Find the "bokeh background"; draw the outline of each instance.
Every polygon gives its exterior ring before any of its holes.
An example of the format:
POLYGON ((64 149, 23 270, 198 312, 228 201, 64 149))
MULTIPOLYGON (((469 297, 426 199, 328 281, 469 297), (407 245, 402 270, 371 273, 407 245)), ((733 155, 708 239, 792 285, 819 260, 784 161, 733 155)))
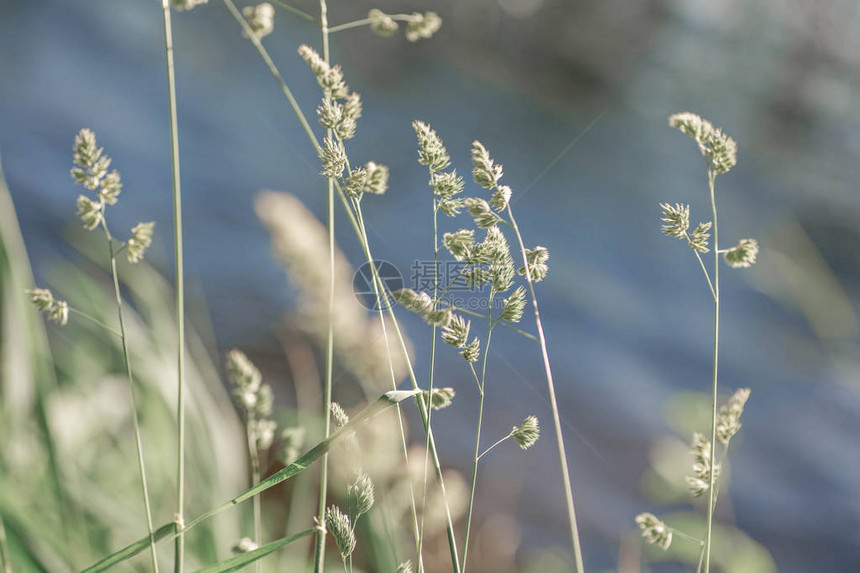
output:
MULTIPOLYGON (((719 518, 756 542, 756 566, 736 571, 855 571, 860 547, 860 383, 856 311, 860 276, 858 166, 860 139, 860 4, 848 0, 755 2, 750 0, 464 0, 413 2, 332 1, 329 6, 332 25, 361 18, 373 7, 396 13, 431 9, 443 16, 443 29, 428 42, 376 37, 365 27, 333 35, 332 58, 343 65, 349 85, 364 96, 364 115, 350 153, 355 161, 379 160, 392 168, 389 192, 363 201, 376 256, 404 269, 432 255, 432 221, 425 169, 417 164, 411 120, 427 120, 443 137, 459 171, 469 173, 468 145, 479 138, 504 166, 526 242, 549 247, 550 277, 538 286, 557 379, 588 570, 637 571, 640 555, 632 516, 641 511, 672 512, 691 507, 671 486, 673 458, 690 436, 682 428, 706 428, 707 420, 681 420, 709 389, 712 306, 697 264, 686 247, 659 234, 659 202, 690 202, 694 219, 709 219, 704 168, 693 142, 666 126, 669 114, 687 110, 706 116, 739 142, 738 166, 717 180, 723 242, 757 236, 763 249, 752 270, 723 270, 722 388, 751 387, 741 438, 732 446, 729 496, 720 499, 719 518)), ((72 138, 81 127, 93 128, 121 171, 126 188, 113 215, 120 229, 142 220, 156 220, 157 236, 150 261, 170 278, 172 271, 169 137, 160 7, 156 1, 4 0, 0 3, 0 153, 28 252, 41 282, 74 250, 68 243, 77 192, 68 176, 72 138)), ((199 329, 211 333, 213 354, 238 345, 261 364, 285 408, 292 403, 291 377, 277 332, 297 299, 272 253, 269 236, 253 211, 254 196, 262 189, 288 190, 323 218, 326 198, 315 155, 263 63, 220 1, 174 16, 189 295, 199 329)), ((495 563, 487 556, 483 570, 564 569, 566 528, 538 349, 503 331, 491 356, 486 435, 489 440, 532 412, 542 418, 547 434, 532 451, 502 448, 482 465, 476 514, 484 534, 509 550, 495 563)), ((435 415, 444 465, 468 472, 477 396, 458 355, 440 349, 438 378, 459 391, 455 405, 435 415)), ((319 89, 295 51, 298 43, 319 44, 315 25, 278 8, 274 33, 264 41, 308 114, 316 107, 319 89)), ((428 368, 429 328, 404 315, 419 373, 428 368)), ((338 220, 338 243, 354 266, 364 259, 344 217, 338 220)), ((315 14, 313 2, 301 0, 294 5, 315 14)), ((468 224, 445 219, 444 232, 468 224)))

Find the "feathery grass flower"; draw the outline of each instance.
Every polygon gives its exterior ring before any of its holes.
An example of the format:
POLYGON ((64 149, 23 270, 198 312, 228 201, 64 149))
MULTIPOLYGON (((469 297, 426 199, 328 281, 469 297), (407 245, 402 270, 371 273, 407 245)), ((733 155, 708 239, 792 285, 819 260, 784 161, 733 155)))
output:
POLYGON ((363 108, 360 95, 356 93, 351 93, 344 99, 342 118, 339 124, 334 128, 339 139, 344 140, 352 139, 355 135, 357 127, 357 120, 362 116, 363 108))
POLYGON ((347 157, 343 142, 327 137, 324 141, 323 147, 321 148, 319 156, 321 160, 323 169, 322 174, 331 178, 341 178, 347 162, 347 157))
POLYGON ((229 377, 233 383, 237 388, 246 389, 257 392, 262 384, 262 376, 259 370, 241 350, 233 349, 226 354, 226 369, 229 377))
POLYGON ((508 298, 504 300, 503 308, 498 318, 504 320, 511 322, 519 322, 522 317, 526 302, 526 292, 524 286, 518 286, 508 298))
POLYGON ((262 38, 268 35, 273 31, 275 10, 273 6, 268 2, 264 2, 255 6, 247 6, 243 8, 242 13, 245 17, 251 30, 257 38, 262 38))
POLYGON ((451 254, 457 261, 463 261, 468 258, 475 243, 474 236, 474 230, 470 229, 464 229, 451 233, 445 233, 443 236, 443 244, 451 254))
POLYGON ((352 498, 354 506, 354 519, 357 520, 360 516, 365 514, 370 510, 373 505, 375 500, 374 485, 369 475, 363 471, 359 471, 354 482, 348 486, 349 496, 352 498))
MULTIPOLYGON (((710 455, 711 457, 711 443, 705 436, 698 432, 694 433, 690 452, 694 460, 693 467, 693 476, 687 476, 686 480, 692 497, 700 497, 708 492, 710 482, 711 472, 710 455)), ((714 481, 718 477, 721 469, 719 464, 714 465, 714 481)))
POLYGON ((234 554, 241 554, 256 550, 258 546, 254 541, 249 538, 245 537, 239 540, 233 545, 231 549, 234 554))
POLYGON ((503 174, 503 166, 495 163, 490 156, 488 150, 478 141, 473 141, 471 155, 473 166, 473 177, 476 183, 489 190, 496 188, 499 180, 503 174))
POLYGON ((720 442, 727 446, 731 438, 741 429, 742 425, 740 421, 746 403, 749 398, 751 392, 749 388, 742 388, 737 390, 721 408, 718 415, 716 429, 718 438, 720 442))
POLYGON ((136 263, 142 260, 146 251, 151 244, 155 222, 140 222, 131 231, 131 237, 126 244, 127 257, 130 263, 136 263))
POLYGON ((340 123, 343 117, 344 111, 344 106, 335 100, 328 98, 324 98, 317 110, 320 125, 327 129, 336 129, 340 123))
POLYGON ((411 561, 407 561, 400 564, 397 568, 395 573, 413 573, 413 566, 411 561))
POLYGON ((100 225, 103 220, 103 203, 94 201, 83 195, 79 195, 77 202, 77 216, 82 220, 85 230, 93 230, 100 225))
MULTIPOLYGON (((508 291, 513 285, 513 280, 516 274, 513 258, 508 254, 500 260, 492 263, 487 270, 493 288, 496 293, 502 293, 508 291)), ((512 306, 511 313, 514 310, 512 306)))
MULTIPOLYGON (((229 377, 234 387, 233 395, 237 403, 249 416, 265 417, 271 414, 274 398, 271 386, 262 383, 262 376, 260 372, 244 353, 236 349, 227 352, 226 363, 226 369, 229 377)), ((272 427, 272 434, 269 445, 274 436, 272 427)))
POLYGON ((438 204, 440 210, 447 216, 452 217, 458 216, 464 206, 464 200, 461 198, 452 198, 448 199, 441 199, 438 204))
POLYGON ((257 419, 252 421, 250 425, 251 435, 254 442, 259 451, 264 451, 269 449, 274 441, 275 433, 277 429, 277 425, 275 421, 267 419, 257 419))
POLYGON ((470 327, 470 321, 466 321, 461 315, 453 315, 450 323, 442 330, 441 337, 445 343, 460 349, 465 348, 468 338, 470 327))
POLYGON ((672 542, 673 532, 666 524, 650 513, 641 513, 635 517, 635 521, 639 526, 642 532, 642 536, 647 543, 663 550, 668 550, 672 542))
POLYGON ((331 415, 335 422, 336 427, 339 429, 345 426, 349 423, 349 417, 346 412, 340 404, 336 402, 331 402, 330 407, 330 411, 331 415))
POLYGON ((480 198, 471 197, 464 200, 466 206, 474 220, 477 227, 481 229, 487 229, 494 226, 502 220, 497 214, 492 211, 487 201, 480 198))
POLYGON ((423 314, 423 318, 427 324, 439 327, 447 327, 451 320, 452 316, 452 312, 447 308, 431 310, 423 314))
POLYGON ((36 307, 38 311, 47 313, 48 319, 56 323, 61 326, 65 326, 68 321, 69 307, 66 301, 58 300, 54 299, 52 292, 48 289, 42 289, 39 288, 26 291, 30 296, 31 301, 36 307))
POLYGON ((414 120, 412 125, 417 137, 420 148, 418 152, 420 164, 428 166, 431 172, 441 171, 450 165, 450 157, 441 139, 433 129, 427 124, 418 120, 414 120))
POLYGON ((507 206, 512 195, 512 191, 510 187, 506 185, 499 185, 489 201, 490 206, 499 212, 504 210, 507 206))
POLYGON ((748 268, 755 264, 759 249, 758 242, 754 239, 749 238, 740 240, 737 245, 727 250, 724 254, 725 261, 733 268, 748 268))
POLYGON ((332 98, 339 99, 346 99, 349 95, 349 89, 345 82, 342 69, 339 64, 330 67, 326 73, 319 79, 319 83, 325 94, 332 98))
MULTIPOLYGON (((548 267, 547 263, 549 256, 548 249, 542 246, 537 246, 533 249, 526 249, 526 258, 528 262, 529 274, 533 282, 540 282, 548 275, 548 267)), ((525 275, 525 267, 520 267, 517 272, 521 275, 525 275)))
POLYGON ((463 191, 464 183, 462 177, 458 176, 456 170, 448 172, 434 172, 431 177, 430 184, 435 194, 440 196, 443 199, 449 199, 455 195, 463 191))
POLYGON ((90 190, 95 190, 99 188, 103 179, 107 174, 111 162, 111 158, 103 154, 103 148, 98 147, 96 137, 92 130, 84 127, 75 137, 73 148, 73 160, 74 166, 71 170, 71 174, 76 183, 81 185, 90 190))
POLYGON ((69 308, 66 301, 56 301, 55 303, 48 313, 48 319, 54 322, 61 326, 65 326, 68 321, 69 308))
POLYGON ((419 293, 409 288, 405 288, 391 292, 397 302, 408 310, 421 314, 424 314, 432 310, 433 302, 430 296, 425 292, 419 293))
POLYGON ((476 254, 487 262, 500 262, 510 255, 510 247, 503 233, 497 226, 488 228, 484 240, 476 251, 476 254))
POLYGON ((325 74, 329 71, 330 67, 320 55, 312 48, 304 44, 301 44, 298 49, 298 53, 310 68, 316 77, 318 81, 321 81, 325 74))
POLYGON ((662 227, 661 230, 665 235, 681 239, 685 238, 690 225, 689 214, 690 206, 678 203, 673 206, 667 203, 661 203, 660 206, 663 211, 663 216, 661 220, 665 223, 662 227))
POLYGON ((708 244, 710 236, 711 222, 707 222, 703 223, 699 223, 689 235, 688 240, 689 246, 694 250, 701 253, 705 253, 709 252, 708 244))
POLYGON ((49 289, 36 288, 34 289, 25 291, 30 295, 31 301, 36 307, 39 312, 48 312, 54 305, 54 298, 51 290, 49 289))
POLYGON ((455 390, 450 387, 444 387, 440 388, 432 388, 432 397, 429 391, 424 391, 423 393, 425 400, 428 400, 430 405, 434 410, 438 410, 446 408, 451 405, 456 394, 455 390))
POLYGON ((513 428, 510 435, 524 451, 534 445, 538 440, 540 436, 540 430, 538 418, 534 415, 530 415, 524 419, 521 425, 513 428))
POLYGON ((365 191, 377 195, 382 195, 387 191, 389 178, 389 168, 385 165, 376 163, 371 161, 364 165, 368 175, 365 191))
POLYGON ((480 341, 478 337, 474 337, 472 341, 462 350, 460 354, 467 362, 474 363, 479 359, 480 355, 480 341))
POLYGON ((399 26, 397 22, 387 14, 377 9, 371 9, 368 14, 368 17, 371 21, 371 29, 376 33, 382 36, 390 36, 397 32, 399 26))
POLYGON ((102 180, 98 194, 99 200, 108 205, 112 205, 116 204, 119 195, 123 186, 121 180, 119 172, 116 170, 112 170, 111 172, 107 173, 102 180))
POLYGON ((332 534, 338 549, 343 559, 345 559, 354 551, 356 544, 356 538, 350 523, 349 517, 345 514, 336 506, 332 505, 325 511, 325 526, 328 532, 332 534))
POLYGON ((683 112, 670 116, 669 121, 669 126, 676 128, 696 141, 702 154, 708 161, 715 174, 727 173, 737 162, 737 146, 735 141, 730 137, 724 134, 721 129, 715 127, 707 120, 695 114, 688 112, 683 112))
POLYGON ((305 428, 298 426, 284 428, 280 433, 280 446, 278 449, 278 460, 286 466, 292 463, 300 457, 301 452, 305 439, 305 428))
POLYGON ((412 14, 406 26, 405 36, 408 41, 413 42, 423 39, 429 39, 441 28, 442 22, 441 18, 434 12, 427 12, 423 14, 417 12, 412 14))

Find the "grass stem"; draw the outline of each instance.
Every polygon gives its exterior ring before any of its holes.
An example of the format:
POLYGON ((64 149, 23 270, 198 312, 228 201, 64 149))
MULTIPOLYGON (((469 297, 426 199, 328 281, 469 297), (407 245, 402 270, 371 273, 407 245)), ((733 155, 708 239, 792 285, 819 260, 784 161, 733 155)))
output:
MULTIPOLYGON (((249 452, 252 486, 260 482, 260 469, 259 454, 253 429, 253 414, 249 411, 246 423, 246 434, 249 452)), ((252 500, 255 541, 257 548, 262 547, 262 539, 261 496, 257 495, 252 500)), ((255 569, 256 573, 262 573, 262 562, 258 559, 255 563, 255 569)))
POLYGON ((559 412, 551 367, 548 354, 546 339, 541 321, 538 303, 535 293, 534 283, 532 279, 526 250, 522 236, 515 219, 510 203, 507 208, 511 226, 516 235, 520 248, 524 264, 525 274, 532 300, 535 319, 544 367, 557 443, 559 460, 561 466, 572 546, 574 554, 575 572, 584 573, 583 560, 568 465, 568 460, 565 449, 559 412))
POLYGON ((717 414, 718 386, 719 325, 720 296, 719 281, 720 256, 719 252, 717 210, 715 199, 715 174, 713 169, 709 169, 708 179, 713 222, 714 279, 713 283, 714 303, 714 331, 713 356, 712 418, 708 501, 707 524, 703 556, 704 568, 704 573, 709 573, 713 518, 716 496, 714 491, 715 477, 716 434, 717 414))
POLYGON ((486 370, 487 363, 494 325, 492 317, 492 303, 494 296, 494 292, 491 288, 488 307, 489 311, 487 317, 489 325, 486 346, 485 344, 480 384, 479 403, 479 408, 475 440, 469 503, 467 513, 463 545, 462 567, 465 572, 467 561, 468 549, 477 480, 478 463, 481 456, 480 451, 480 445, 483 415, 484 411, 486 370))
POLYGON ((169 0, 162 0, 165 50, 167 74, 170 121, 174 228, 175 264, 175 294, 177 341, 177 446, 176 472, 177 476, 176 505, 176 524, 180 533, 175 539, 174 564, 174 573, 181 573, 183 569, 184 555, 184 537, 181 533, 184 526, 185 454, 185 418, 184 363, 185 329, 184 318, 184 275, 182 222, 178 119, 174 64, 174 53, 169 0))
POLYGON ((113 239, 103 216, 102 218, 102 226, 104 230, 109 248, 110 264, 119 324, 124 363, 128 380, 131 403, 133 426, 135 437, 139 471, 141 478, 141 486, 150 545, 152 569, 155 573, 159 572, 157 552, 155 544, 152 514, 146 474, 146 470, 138 412, 138 403, 135 390, 127 337, 124 322, 122 301, 118 277, 116 259, 113 243, 113 239))
MULTIPOLYGON (((329 267, 330 279, 327 324, 325 378, 323 397, 324 432, 324 439, 328 439, 330 432, 330 416, 333 363, 334 336, 333 327, 336 282, 335 271, 335 229, 334 206, 334 181, 332 177, 327 177, 327 223, 329 247, 329 267)), ((320 523, 324 523, 327 497, 328 477, 328 456, 326 453, 321 461, 318 508, 318 519, 320 523)), ((330 61, 328 21, 326 0, 320 0, 320 21, 323 49, 323 58, 327 65, 330 61)), ((314 573, 324 573, 326 531, 320 531, 317 535, 314 559, 314 573)), ((329 128, 326 132, 326 137, 330 138, 332 133, 329 128)), ((324 97, 331 100, 331 94, 327 92, 324 97)))
POLYGON ((88 314, 73 307, 69 306, 69 311, 82 317, 98 325, 103 328, 107 331, 119 337, 123 337, 121 333, 98 319, 88 314))

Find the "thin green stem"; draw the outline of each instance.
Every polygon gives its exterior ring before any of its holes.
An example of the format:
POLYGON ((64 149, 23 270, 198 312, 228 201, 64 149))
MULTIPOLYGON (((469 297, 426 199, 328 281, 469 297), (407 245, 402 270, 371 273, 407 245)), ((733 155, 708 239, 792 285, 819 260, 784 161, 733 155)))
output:
MULTIPOLYGON (((419 564, 418 568, 419 573, 423 573, 423 562, 420 558, 423 552, 423 543, 425 530, 427 483, 427 472, 429 464, 429 432, 425 437, 425 454, 423 478, 422 508, 425 508, 422 514, 418 545, 419 564)), ((433 309, 436 310, 438 303, 438 283, 439 279, 438 266, 438 254, 439 250, 438 237, 438 215, 436 198, 434 194, 432 198, 433 212, 433 257, 434 267, 433 290, 433 309)), ((431 405, 428 411, 427 424, 431 424, 433 407, 432 409, 435 367, 437 327, 434 323, 432 330, 430 364, 428 390, 429 401, 431 405)), ((432 169, 429 174, 432 178, 432 169)))
POLYGON ((511 437, 513 433, 510 433, 505 436, 494 443, 480 454, 478 460, 488 453, 493 449, 511 437))
POLYGON ((247 36, 257 50, 266 65, 277 82, 283 94, 284 94, 316 152, 318 153, 320 149, 320 144, 300 106, 265 48, 258 37, 253 32, 245 19, 236 7, 232 0, 223 0, 225 5, 240 25, 247 36))
MULTIPOLYGON (((495 324, 508 329, 535 342, 540 342, 539 338, 532 334, 522 330, 503 320, 497 320, 495 324)), ((468 309, 464 309, 460 307, 450 306, 449 308, 453 311, 457 311, 475 317, 483 318, 486 316, 479 313, 468 309)))
MULTIPOLYGON (((335 33, 341 31, 363 26, 372 24, 376 19, 370 18, 365 18, 331 27, 329 31, 331 33, 335 33)), ((412 19, 412 16, 407 14, 397 14, 395 15, 388 15, 392 20, 408 22, 412 19)))
MULTIPOLYGON (((248 445, 250 464, 252 486, 260 482, 260 471, 259 454, 253 429, 253 414, 248 412, 246 424, 246 436, 248 445)), ((262 537, 261 496, 258 495, 253 497, 253 514, 255 541, 258 548, 262 546, 262 537)), ((262 562, 258 559, 255 563, 255 569, 256 573, 261 573, 262 569, 262 562)))
POLYGON ((464 536, 462 562, 463 571, 466 570, 469 542, 477 481, 478 463, 480 456, 480 445, 485 396, 485 384, 487 363, 494 325, 492 318, 492 303, 495 292, 492 287, 489 296, 489 312, 487 316, 488 324, 488 333, 484 352, 480 385, 478 420, 476 430, 471 484, 464 536))
POLYGON ((104 204, 102 210, 102 224, 109 248, 110 264, 118 317, 124 362, 129 385, 129 390, 131 402, 133 426, 135 437, 139 471, 141 478, 141 491, 143 499, 150 545, 152 567, 154 572, 159 573, 158 560, 153 533, 152 516, 146 473, 146 469, 138 413, 138 403, 134 386, 134 381, 130 359, 127 336, 124 324, 122 299, 119 284, 116 261, 113 244, 113 239, 104 218, 104 204))
POLYGON ((280 0, 271 0, 271 2, 277 6, 286 10, 302 18, 317 24, 318 20, 313 16, 280 0))
MULTIPOLYGON (((447 500, 447 491, 445 485, 434 437, 428 422, 428 415, 429 405, 425 402, 423 393, 419 393, 415 397, 425 434, 429 434, 429 448, 437 478, 444 502, 447 522, 446 529, 449 547, 454 573, 461 573, 457 547, 450 507, 447 500)), ((385 293, 385 286, 380 277, 376 268, 372 263, 373 259, 365 230, 362 226, 358 228, 359 234, 359 240, 372 270, 373 286, 378 298, 382 299, 395 331, 413 389, 420 390, 405 340, 401 330, 393 307, 387 294, 381 297, 379 293, 385 293)))
POLYGON ((557 442, 559 460, 562 472, 572 546, 574 554, 575 567, 576 573, 584 573, 584 568, 570 477, 555 389, 548 353, 546 339, 542 325, 539 309, 524 243, 509 202, 507 209, 510 220, 510 224, 516 234, 524 264, 525 274, 532 300, 535 319, 544 367, 557 442))
POLYGON ((675 528, 670 527, 671 531, 676 535, 681 538, 701 546, 704 546, 704 541, 701 540, 693 536, 687 534, 675 528))
POLYGON ((699 550, 699 558, 696 570, 696 573, 701 573, 704 557, 704 551, 705 547, 703 542, 699 550))
POLYGON ((721 454, 719 463, 720 471, 718 475, 716 476, 714 484, 715 493, 714 498, 714 502, 715 506, 718 501, 720 490, 720 481, 723 474, 723 470, 726 458, 727 458, 729 444, 727 443, 723 450, 721 454))
POLYGON ((715 199, 715 172, 709 168, 708 179, 713 220, 714 248, 714 279, 713 283, 714 299, 714 331, 713 354, 712 419, 709 481, 708 500, 707 523, 704 552, 704 573, 709 573, 714 509, 716 497, 714 491, 715 478, 714 474, 716 447, 716 435, 718 388, 719 322, 720 297, 719 284, 719 251, 717 211, 715 199))
POLYGON ((185 336, 184 313, 184 276, 182 220, 178 120, 174 64, 174 53, 169 0, 162 0, 165 48, 170 116, 173 202, 174 220, 176 321, 177 335, 177 437, 178 442, 176 463, 177 470, 176 524, 180 533, 175 539, 174 564, 174 573, 181 573, 183 569, 184 555, 184 537, 181 532, 184 526, 185 456, 185 404, 184 381, 184 356, 185 336))
MULTIPOLYGON (((334 206, 334 181, 332 177, 327 177, 327 222, 329 245, 329 268, 330 276, 327 327, 326 360, 323 404, 325 421, 324 426, 324 438, 328 439, 331 430, 330 425, 331 391, 332 387, 334 342, 333 319, 336 281, 335 272, 335 229, 334 206)), ((324 523, 327 497, 328 477, 328 456, 326 453, 321 461, 318 509, 318 519, 320 523, 324 523)), ((319 0, 320 20, 323 49, 323 59, 327 65, 330 61, 329 37, 326 0, 319 0)), ((325 531, 320 531, 317 536, 315 547, 314 564, 314 573, 322 573, 324 569, 325 553, 325 531)), ((326 137, 330 138, 332 134, 331 129, 326 129, 326 137)), ((331 93, 325 92, 324 99, 331 99, 331 93)))
MULTIPOLYGON (((693 251, 699 263, 707 282, 710 291, 712 295, 712 297, 716 298, 716 293, 710 277, 710 275, 702 259, 700 254, 697 250, 693 249, 693 251)), ((685 234, 685 235, 689 241, 689 235, 685 234)), ((715 248, 715 253, 718 252, 715 248)))
POLYGON ((69 307, 69 311, 89 320, 103 328, 109 332, 117 336, 122 337, 122 334, 118 331, 114 329, 98 319, 84 312, 70 306, 69 307))
MULTIPOLYGON (((392 385, 392 390, 397 390, 397 381, 390 349, 388 330, 383 312, 383 305, 379 291, 376 287, 375 281, 373 281, 376 307, 383 335, 383 339, 386 346, 392 385)), ((420 531, 417 508, 414 490, 411 479, 409 481, 410 503, 412 515, 413 534, 415 543, 419 571, 423 569, 423 559, 421 558, 420 531)), ((400 404, 396 408, 404 460, 407 468, 409 467, 408 446, 400 404)), ((366 238, 366 230, 360 205, 357 200, 352 199, 352 208, 356 215, 360 228, 360 234, 366 238)))

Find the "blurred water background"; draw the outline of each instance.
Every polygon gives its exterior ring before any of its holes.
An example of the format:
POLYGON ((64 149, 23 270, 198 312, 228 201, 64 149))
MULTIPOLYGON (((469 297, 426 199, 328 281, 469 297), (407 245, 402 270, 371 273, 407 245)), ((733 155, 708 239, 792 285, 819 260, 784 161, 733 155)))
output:
MULTIPOLYGON (((739 165, 717 181, 723 243, 754 235, 763 245, 757 267, 723 271, 722 388, 752 387, 741 437, 733 448, 730 492, 720 515, 766 547, 780 571, 856 571, 860 544, 860 377, 856 314, 860 276, 858 167, 860 133, 860 4, 848 0, 755 2, 750 0, 458 0, 367 3, 330 1, 332 24, 362 18, 372 6, 396 13, 433 8, 445 19, 433 40, 414 44, 358 29, 335 34, 332 58, 343 65, 349 85, 363 96, 365 112, 351 154, 356 161, 381 160, 392 168, 388 194, 363 201, 375 254, 407 272, 414 261, 432 257, 432 221, 425 169, 417 164, 411 120, 425 119, 442 135, 460 172, 469 173, 468 145, 478 137, 504 166, 526 240, 550 248, 550 277, 539 286, 561 402, 587 562, 593 571, 617 568, 620 541, 633 533, 633 515, 656 507, 641 482, 655 456, 653 445, 672 433, 666 411, 679 392, 709 391, 712 307, 697 264, 684 245, 659 234, 659 201, 690 203, 696 220, 709 218, 703 165, 692 142, 665 125, 669 114, 688 109, 709 118, 739 142, 739 165)), ((156 1, 1 0, 0 9, 0 150, 30 256, 41 273, 69 252, 64 231, 73 226, 76 191, 68 175, 72 137, 82 126, 94 129, 123 174, 126 190, 113 216, 122 228, 150 218, 158 230, 152 258, 168 276, 172 265, 169 143, 160 8, 156 1)), ((253 198, 261 188, 291 191, 322 218, 326 202, 315 155, 263 64, 220 1, 175 17, 187 263, 193 306, 205 306, 220 350, 239 345, 261 360, 272 380, 287 379, 273 331, 276 318, 289 310, 295 298, 271 252, 269 237, 253 212, 253 198)), ((514 498, 521 531, 508 534, 520 557, 566 542, 561 490, 537 349, 503 331, 492 353, 486 436, 498 435, 530 412, 544 419, 546 437, 526 456, 512 447, 495 453, 482 468, 478 517, 492 524, 494 496, 514 498)), ((442 348, 438 379, 458 390, 456 406, 436 414, 444 464, 468 470, 477 396, 458 356, 442 348)), ((278 9, 275 33, 264 41, 308 113, 318 101, 318 88, 294 50, 299 43, 318 44, 315 25, 278 9)), ((415 347, 417 372, 426 372, 430 330, 404 316, 415 347)), ((338 243, 355 265, 363 258, 345 219, 339 219, 338 243)), ((314 14, 312 1, 295 4, 314 14)), ((446 219, 445 232, 460 227, 446 219)))

